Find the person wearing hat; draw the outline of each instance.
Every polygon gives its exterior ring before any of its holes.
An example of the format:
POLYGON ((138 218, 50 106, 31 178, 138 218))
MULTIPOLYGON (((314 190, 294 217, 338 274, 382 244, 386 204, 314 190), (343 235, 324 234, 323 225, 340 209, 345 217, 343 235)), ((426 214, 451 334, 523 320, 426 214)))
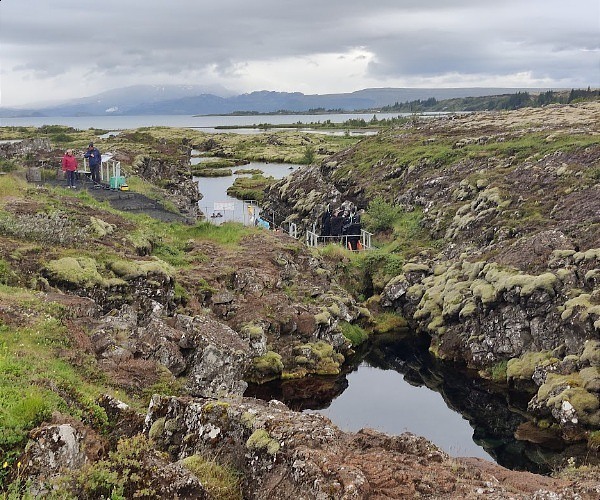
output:
POLYGON ((98 189, 101 188, 100 175, 101 158, 101 154, 99 150, 95 148, 93 142, 90 142, 88 148, 88 149, 84 155, 84 158, 89 158, 89 163, 91 178, 94 184, 94 188, 98 189))
POLYGON ((72 149, 67 149, 62 159, 61 166, 62 164, 62 170, 65 172, 68 186, 67 187, 72 189, 76 188, 75 183, 76 169, 77 171, 78 164, 77 160, 74 155, 72 149))

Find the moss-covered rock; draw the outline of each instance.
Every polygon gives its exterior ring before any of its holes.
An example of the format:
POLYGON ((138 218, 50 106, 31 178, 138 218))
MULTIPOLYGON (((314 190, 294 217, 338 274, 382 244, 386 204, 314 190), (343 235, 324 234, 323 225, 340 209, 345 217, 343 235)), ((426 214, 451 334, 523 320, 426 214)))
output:
POLYGON ((170 278, 174 275, 174 271, 172 267, 160 259, 155 258, 152 260, 145 261, 125 260, 119 260, 111 261, 108 265, 109 269, 117 275, 127 281, 142 277, 146 277, 150 275, 158 275, 166 278, 170 278))
POLYGON ((596 340, 587 340, 584 346, 584 349, 580 358, 580 362, 585 365, 589 365, 595 367, 600 367, 600 341, 596 340))
POLYGON ((507 374, 507 379, 531 380, 536 368, 540 366, 545 366, 557 360, 552 357, 552 353, 547 351, 542 352, 528 352, 524 354, 519 358, 513 358, 508 361, 506 370, 507 374))
POLYGON ((280 445, 278 441, 272 438, 269 434, 265 429, 256 429, 248 439, 246 443, 246 448, 251 451, 259 451, 263 450, 270 455, 276 455, 280 449, 280 445))
POLYGON ((113 233, 115 229, 115 225, 108 223, 97 217, 91 216, 90 219, 90 226, 92 230, 97 236, 101 238, 105 236, 113 233))
POLYGON ((278 377, 282 373, 284 366, 281 355, 273 351, 269 351, 262 356, 253 358, 253 369, 262 379, 270 379, 278 377))
POLYGON ((87 257, 65 257, 60 259, 51 261, 45 265, 44 271, 47 277, 50 281, 86 288, 97 286, 102 287, 107 286, 108 282, 98 271, 98 264, 93 258, 87 257))
POLYGON ((295 347, 293 351, 296 356, 299 356, 306 360, 303 363, 308 371, 320 375, 336 375, 340 373, 341 366, 345 359, 341 353, 336 352, 332 345, 322 341, 318 341, 320 342, 303 344, 295 347))

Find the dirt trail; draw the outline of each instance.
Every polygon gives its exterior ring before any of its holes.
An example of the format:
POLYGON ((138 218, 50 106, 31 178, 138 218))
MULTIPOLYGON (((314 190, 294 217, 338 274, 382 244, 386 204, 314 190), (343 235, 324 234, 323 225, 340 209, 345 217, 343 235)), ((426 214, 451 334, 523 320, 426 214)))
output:
MULTIPOLYGON (((94 189, 92 183, 86 180, 77 182, 76 192, 84 191, 99 201, 107 201, 112 208, 123 211, 133 213, 142 213, 161 221, 168 222, 189 222, 187 218, 180 214, 167 210, 160 201, 154 200, 142 194, 130 190, 124 191, 113 189, 94 189)), ((45 180, 42 184, 60 187, 66 187, 66 182, 63 180, 45 180)))

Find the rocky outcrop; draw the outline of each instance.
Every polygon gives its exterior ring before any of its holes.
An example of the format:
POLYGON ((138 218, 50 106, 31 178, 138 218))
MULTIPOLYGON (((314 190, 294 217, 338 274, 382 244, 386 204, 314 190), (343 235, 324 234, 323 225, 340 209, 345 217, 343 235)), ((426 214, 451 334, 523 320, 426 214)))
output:
POLYGON ((171 156, 163 158, 142 155, 137 157, 132 166, 134 173, 145 179, 162 187, 165 192, 166 199, 174 204, 182 215, 187 216, 190 222, 196 221, 201 215, 198 203, 202 198, 198 188, 198 184, 192 177, 189 162, 189 149, 187 153, 178 159, 171 156))
POLYGON ((538 394, 530 404, 530 410, 540 417, 552 416, 565 429, 577 424, 591 430, 600 425, 600 416, 598 383, 600 375, 595 361, 600 320, 600 298, 595 278, 599 265, 600 250, 577 252, 570 250, 555 250, 551 255, 546 273, 531 276, 493 263, 461 261, 456 263, 406 264, 403 273, 387 284, 382 295, 382 306, 394 309, 406 317, 415 329, 431 335, 431 348, 439 357, 461 362, 490 373, 503 362, 508 362, 507 382, 522 385, 526 381, 539 387, 538 394), (549 388, 554 374, 561 374, 549 388))
MULTIPOLYGON (((297 224, 301 232, 308 228, 312 228, 313 224, 320 224, 320 218, 328 206, 337 208, 345 202, 353 203, 362 208, 366 206, 361 197, 357 198, 356 193, 350 193, 344 190, 344 186, 338 186, 332 175, 339 163, 336 155, 334 158, 326 161, 320 165, 315 164, 300 168, 266 189, 265 198, 262 204, 263 208, 266 212, 274 214, 275 220, 278 225, 284 225, 291 222, 297 224)), ((337 156, 342 156, 350 154, 346 152, 337 156)))
MULTIPOLYGON (((152 497, 167 498, 196 499, 211 498, 197 477, 181 464, 168 461, 163 454, 147 446, 142 438, 134 437, 117 445, 112 457, 119 457, 113 462, 106 457, 102 437, 90 428, 59 415, 55 415, 57 421, 67 420, 67 422, 43 425, 33 431, 25 452, 18 463, 27 476, 27 483, 23 484, 21 494, 41 498, 66 495, 77 498, 103 498, 121 491, 124 498, 138 496, 141 492, 152 497)), ((114 407, 124 413, 130 412, 126 404, 113 400, 114 407)))
POLYGON ((549 498, 553 495, 581 494, 583 498, 592 498, 596 492, 583 488, 577 492, 566 483, 526 473, 511 472, 483 461, 453 459, 422 438, 407 433, 393 437, 366 428, 354 434, 342 432, 325 417, 315 414, 297 414, 278 401, 263 402, 252 399, 230 400, 188 399, 154 396, 146 416, 145 429, 151 441, 157 448, 168 452, 174 462, 191 456, 209 454, 218 448, 220 461, 233 464, 242 473, 244 498, 285 499, 296 497, 309 499, 334 498, 356 499, 377 498, 414 498, 420 496, 440 498, 477 498, 482 495, 492 498, 549 498))
POLYGON ((591 480, 559 480, 522 472, 514 472, 480 459, 453 459, 424 439, 408 433, 393 437, 366 428, 354 433, 342 432, 325 417, 317 414, 297 414, 278 401, 265 402, 246 398, 225 399, 177 398, 154 395, 144 420, 123 403, 108 396, 103 396, 101 404, 106 409, 119 440, 108 456, 103 438, 89 427, 55 414, 53 421, 34 430, 19 464, 30 480, 23 486, 22 493, 37 496, 56 494, 98 498, 120 490, 127 498, 150 494, 163 498, 211 498, 220 491, 211 482, 203 483, 193 465, 214 456, 213 467, 234 467, 239 486, 230 494, 250 499, 322 499, 413 498, 417 497, 454 498, 580 498, 584 500, 597 498, 599 484, 591 480))
POLYGON ((30 139, 27 139, 11 141, 0 141, 0 158, 11 158, 24 156, 30 154, 37 154, 50 152, 52 149, 49 139, 45 138, 34 138, 30 139))
MULTIPOLYGON (((90 332, 94 351, 105 371, 115 374, 120 373, 127 365, 134 366, 138 363, 138 371, 142 372, 140 361, 149 363, 146 369, 153 373, 152 366, 167 368, 173 377, 183 377, 186 381, 186 389, 190 394, 209 397, 217 397, 230 394, 242 395, 247 386, 244 379, 251 363, 253 353, 249 344, 230 328, 210 317, 192 317, 181 315, 166 317, 159 303, 155 303, 149 314, 140 315, 140 311, 127 305, 104 316, 90 332)), ((134 381, 123 380, 123 384, 133 386, 134 381)))
POLYGON ((403 273, 392 279, 382 292, 381 306, 404 316, 417 332, 431 335, 431 351, 440 357, 465 363, 488 374, 502 372, 508 362, 514 366, 500 377, 509 387, 540 392, 529 406, 533 414, 566 428, 576 419, 579 429, 597 430, 600 416, 596 382, 598 373, 583 354, 600 332, 600 301, 598 280, 600 236, 600 186, 598 182, 600 103, 592 102, 576 105, 515 112, 420 120, 386 131, 324 161, 301 170, 271 188, 267 201, 287 218, 312 227, 327 203, 347 199, 362 207, 379 194, 419 222, 418 242, 399 241, 397 247, 408 247, 403 273), (558 366, 562 377, 574 376, 572 383, 544 376, 546 366, 558 366), (516 363, 529 366, 531 352, 540 354, 532 368, 519 373, 516 363), (547 378, 557 382, 548 387, 547 378))

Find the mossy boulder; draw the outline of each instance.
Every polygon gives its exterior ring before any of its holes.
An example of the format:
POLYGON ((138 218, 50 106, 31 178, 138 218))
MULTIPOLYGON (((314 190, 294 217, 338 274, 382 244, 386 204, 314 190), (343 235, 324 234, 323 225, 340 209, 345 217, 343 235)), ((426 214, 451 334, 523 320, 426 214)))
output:
POLYGON ((157 275, 169 279, 173 277, 174 271, 172 267, 163 261, 155 258, 155 259, 145 261, 125 260, 119 260, 113 261, 108 264, 108 268, 118 276, 127 281, 142 277, 147 277, 150 275, 157 275))
POLYGON ((340 373, 341 366, 345 359, 341 353, 336 352, 332 345, 322 341, 304 344, 294 347, 293 352, 297 359, 300 358, 303 360, 304 370, 308 372, 320 375, 336 375, 340 373))
POLYGON ((48 262, 44 268, 44 272, 46 276, 51 282, 55 282, 76 287, 83 287, 88 288, 96 286, 100 287, 104 287, 108 285, 108 281, 101 275, 98 269, 98 265, 94 258, 87 257, 66 257, 48 262))
POLYGON ((284 368, 284 364, 281 355, 272 351, 268 351, 266 354, 253 358, 252 369, 253 374, 251 378, 259 382, 263 382, 277 378, 280 376, 284 368))
POLYGON ((551 352, 543 351, 545 352, 528 352, 517 358, 513 358, 508 361, 506 371, 507 379, 531 380, 536 369, 540 366, 546 366, 557 360, 553 358, 551 352))

